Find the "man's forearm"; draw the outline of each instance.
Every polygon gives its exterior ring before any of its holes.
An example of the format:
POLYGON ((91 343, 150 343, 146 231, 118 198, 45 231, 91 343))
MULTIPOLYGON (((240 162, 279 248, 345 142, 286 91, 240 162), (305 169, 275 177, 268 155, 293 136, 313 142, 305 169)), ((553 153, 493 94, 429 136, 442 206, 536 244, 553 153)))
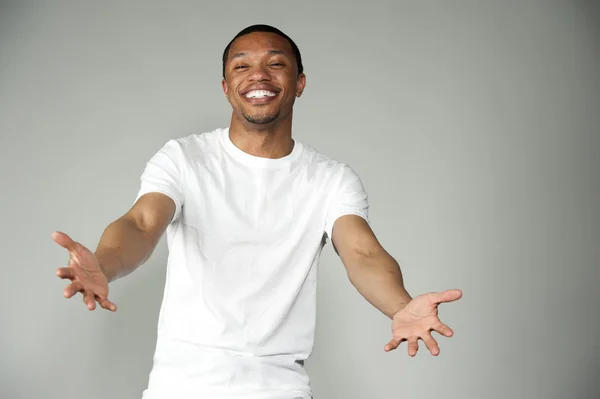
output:
POLYGON ((347 260, 346 265, 347 270, 350 281, 364 298, 375 307, 390 318, 412 300, 412 298, 405 289, 402 274, 399 266, 396 260, 384 250, 381 250, 370 255, 357 256, 352 259, 347 260))
POLYGON ((101 268, 109 282, 113 281, 130 273, 146 261, 150 256, 156 245, 155 238, 150 234, 138 228, 134 221, 126 217, 122 217, 109 225, 105 230, 96 249, 95 254, 101 268))

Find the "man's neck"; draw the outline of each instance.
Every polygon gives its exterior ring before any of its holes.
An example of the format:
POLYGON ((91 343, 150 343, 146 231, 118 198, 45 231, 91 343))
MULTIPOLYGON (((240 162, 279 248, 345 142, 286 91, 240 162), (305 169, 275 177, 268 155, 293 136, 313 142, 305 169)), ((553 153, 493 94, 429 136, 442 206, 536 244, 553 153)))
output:
POLYGON ((230 139, 234 145, 243 151, 251 155, 259 157, 276 159, 285 157, 291 153, 294 146, 294 142, 292 138, 291 124, 286 121, 277 122, 272 124, 258 125, 240 122, 234 116, 230 123, 229 134, 230 139))

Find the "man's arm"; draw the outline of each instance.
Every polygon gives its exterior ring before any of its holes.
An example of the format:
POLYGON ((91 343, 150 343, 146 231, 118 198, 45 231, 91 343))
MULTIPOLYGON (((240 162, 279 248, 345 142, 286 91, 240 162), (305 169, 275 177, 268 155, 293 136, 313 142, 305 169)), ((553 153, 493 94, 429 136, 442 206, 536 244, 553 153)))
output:
POLYGON ((396 313, 407 305, 413 299, 404 288, 402 273, 397 262, 381 245, 367 222, 361 217, 354 215, 345 215, 335 220, 332 236, 332 241, 347 271, 350 281, 363 297, 370 303, 391 319, 396 313))
POLYGON ((100 240, 97 250, 94 254, 82 244, 71 239, 67 234, 60 232, 53 232, 53 238, 56 243, 68 250, 70 256, 68 265, 57 269, 57 276, 62 279, 67 279, 72 281, 64 290, 64 296, 69 299, 78 293, 82 293, 84 302, 89 310, 95 310, 97 301, 103 308, 116 312, 116 305, 108 299, 109 282, 130 273, 147 260, 173 217, 176 207, 175 203, 168 195, 152 192, 140 197, 131 210, 111 224, 106 228, 100 240))
POLYGON ((385 351, 395 350, 403 341, 408 341, 408 355, 415 356, 418 350, 418 340, 422 340, 433 356, 437 356, 440 352, 438 344, 431 334, 432 330, 448 338, 453 335, 453 330, 439 320, 438 313, 439 304, 458 300, 462 295, 461 290, 449 290, 439 293, 426 293, 413 298, 405 290, 401 272, 398 264, 393 257, 384 250, 366 221, 361 217, 353 215, 345 215, 336 220, 332 234, 332 241, 346 268, 351 282, 364 297, 375 307, 392 319, 392 338, 384 347, 385 351))
POLYGON ((164 194, 152 192, 142 196, 127 213, 109 225, 104 231, 94 254, 98 261, 100 267, 109 282, 113 281, 130 273, 148 260, 173 217, 175 210, 175 204, 173 200, 164 194))

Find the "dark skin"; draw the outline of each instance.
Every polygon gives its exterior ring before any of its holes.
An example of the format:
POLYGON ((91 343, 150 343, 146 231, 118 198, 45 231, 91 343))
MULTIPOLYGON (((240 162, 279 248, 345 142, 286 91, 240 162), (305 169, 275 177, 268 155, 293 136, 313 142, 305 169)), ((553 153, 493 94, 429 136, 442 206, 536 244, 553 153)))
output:
POLYGON ((255 32, 236 39, 230 48, 225 68, 225 77, 222 81, 222 88, 228 101, 232 107, 232 114, 230 126, 230 138, 237 147, 252 155, 271 158, 280 158, 290 154, 294 145, 292 134, 292 124, 293 108, 296 98, 302 96, 306 83, 305 73, 299 74, 292 47, 286 39, 273 33, 255 32), (275 96, 259 98, 248 98, 245 94, 254 89, 261 89, 275 96))

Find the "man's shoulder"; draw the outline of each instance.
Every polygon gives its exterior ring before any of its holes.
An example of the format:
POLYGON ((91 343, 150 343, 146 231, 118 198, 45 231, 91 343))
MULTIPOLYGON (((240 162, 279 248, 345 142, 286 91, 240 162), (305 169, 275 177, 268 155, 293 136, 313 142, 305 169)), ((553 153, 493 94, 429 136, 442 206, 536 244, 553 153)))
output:
POLYGON ((305 162, 306 162, 317 167, 322 168, 333 171, 342 172, 350 166, 348 164, 327 154, 307 143, 302 141, 299 141, 303 147, 303 153, 305 162))
POLYGON ((345 186, 351 183, 358 181, 362 184, 362 180, 357 170, 349 163, 328 155, 306 143, 302 142, 304 149, 304 157, 306 161, 310 166, 309 169, 322 180, 327 182, 333 187, 345 186))
POLYGON ((174 137, 167 140, 163 147, 163 151, 167 151, 173 154, 177 154, 177 157, 185 160, 202 158, 205 154, 213 152, 218 145, 219 136, 223 133, 224 129, 218 127, 217 129, 200 133, 191 133, 187 135, 174 137))
POLYGON ((193 133, 183 136, 179 136, 168 140, 184 149, 196 147, 204 147, 214 145, 226 129, 218 128, 213 130, 199 133, 193 133))

